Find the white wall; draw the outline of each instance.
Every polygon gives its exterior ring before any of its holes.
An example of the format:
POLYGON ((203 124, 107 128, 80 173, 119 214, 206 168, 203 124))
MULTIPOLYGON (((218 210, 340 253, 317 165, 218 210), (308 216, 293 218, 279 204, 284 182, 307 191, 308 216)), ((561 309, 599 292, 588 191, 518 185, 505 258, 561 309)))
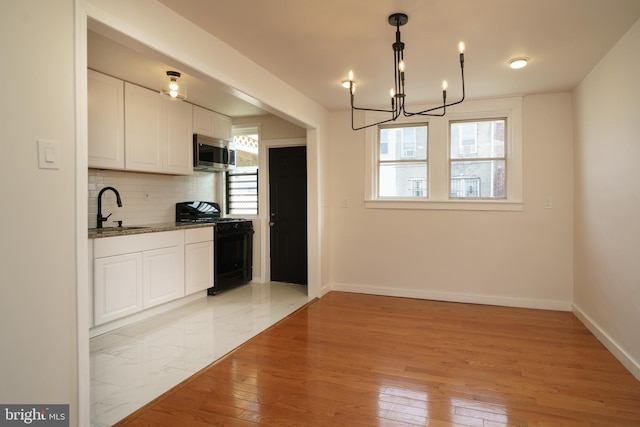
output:
POLYGON ((330 155, 331 177, 331 281, 333 289, 401 296, 569 310, 572 299, 572 107, 570 93, 524 97, 523 105, 523 140, 524 162, 523 191, 524 209, 519 212, 409 210, 365 209, 363 205, 365 170, 365 151, 364 131, 351 131, 349 112, 335 113, 331 115, 330 155), (553 209, 544 209, 544 201, 549 195, 553 200, 553 209))
POLYGON ((575 123, 576 135, 575 156, 576 172, 575 197, 575 310, 593 331, 640 380, 640 272, 639 263, 640 219, 640 85, 637 72, 640 67, 640 23, 639 20, 591 72, 575 90, 575 123))
POLYGON ((300 127, 292 123, 286 121, 276 116, 270 115, 265 115, 261 116, 243 117, 233 119, 233 125, 242 124, 257 124, 260 126, 261 140, 297 138, 306 138, 306 129, 300 127))
POLYGON ((5 82, 0 107, 0 138, 2 149, 0 160, 0 233, 1 239, 0 274, 0 336, 3 344, 0 353, 0 403, 71 404, 72 426, 77 424, 76 261, 76 208, 75 129, 74 2, 70 0, 54 1, 24 0, 18 2, 0 1, 0 51, 2 58, 0 81, 5 82), (39 138, 59 142, 60 170, 38 170, 36 142, 39 138))

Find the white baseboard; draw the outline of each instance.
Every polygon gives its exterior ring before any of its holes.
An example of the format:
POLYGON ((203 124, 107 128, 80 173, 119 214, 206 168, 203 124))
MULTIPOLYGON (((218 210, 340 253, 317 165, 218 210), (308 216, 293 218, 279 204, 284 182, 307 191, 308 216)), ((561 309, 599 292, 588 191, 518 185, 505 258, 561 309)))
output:
POLYGON ((571 311, 571 301, 542 300, 469 294, 441 292, 425 290, 420 290, 404 288, 395 288, 337 283, 333 283, 330 290, 349 292, 388 296, 412 298, 452 302, 492 305, 550 310, 561 311, 571 311))
POLYGON ((590 317, 579 307, 573 303, 572 307, 572 311, 587 328, 616 358, 634 377, 640 381, 640 363, 634 359, 611 337, 590 317))
POLYGON ((323 296, 332 290, 332 288, 330 284, 326 284, 320 288, 319 293, 319 297, 321 297, 323 296))

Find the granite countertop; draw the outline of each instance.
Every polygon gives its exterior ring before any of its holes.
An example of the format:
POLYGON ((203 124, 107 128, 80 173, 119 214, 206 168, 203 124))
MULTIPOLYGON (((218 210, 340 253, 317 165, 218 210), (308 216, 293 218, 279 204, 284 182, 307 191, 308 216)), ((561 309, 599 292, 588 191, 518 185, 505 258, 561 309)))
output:
POLYGON ((88 238, 91 239, 139 234, 157 232, 178 230, 190 228, 198 228, 215 226, 215 223, 178 223, 173 222, 169 223, 164 223, 143 225, 116 227, 105 227, 101 229, 91 228, 88 231, 88 238))

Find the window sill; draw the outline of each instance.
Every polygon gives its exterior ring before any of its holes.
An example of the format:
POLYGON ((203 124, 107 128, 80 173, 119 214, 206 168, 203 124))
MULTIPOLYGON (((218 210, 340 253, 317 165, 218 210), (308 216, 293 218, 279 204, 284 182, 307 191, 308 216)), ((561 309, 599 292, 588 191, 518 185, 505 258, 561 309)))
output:
POLYGON ((443 201, 402 199, 384 200, 365 200, 365 208, 378 209, 432 210, 453 210, 476 211, 523 211, 523 202, 516 202, 500 200, 447 200, 443 201))

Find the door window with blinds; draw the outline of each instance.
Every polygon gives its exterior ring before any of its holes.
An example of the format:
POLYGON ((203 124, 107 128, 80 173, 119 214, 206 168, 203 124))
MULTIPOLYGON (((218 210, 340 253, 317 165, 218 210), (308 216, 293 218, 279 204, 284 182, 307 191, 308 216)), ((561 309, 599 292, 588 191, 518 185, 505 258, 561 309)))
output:
POLYGON ((233 126, 233 136, 236 147, 236 167, 231 171, 226 172, 225 186, 226 202, 226 213, 232 215, 258 215, 258 164, 259 134, 257 126, 233 126))

